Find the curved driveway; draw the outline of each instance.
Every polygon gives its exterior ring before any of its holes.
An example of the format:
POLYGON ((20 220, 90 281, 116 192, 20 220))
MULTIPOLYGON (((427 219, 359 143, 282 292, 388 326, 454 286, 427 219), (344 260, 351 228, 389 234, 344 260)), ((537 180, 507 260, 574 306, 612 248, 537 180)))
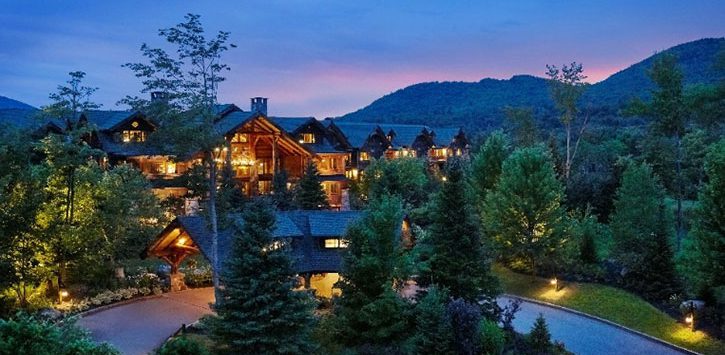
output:
MULTIPOLYGON (((202 288, 167 294, 107 309, 84 317, 79 320, 79 325, 89 329, 93 338, 97 341, 109 342, 124 354, 146 354, 159 346, 183 324, 188 324, 211 312, 209 304, 213 299, 213 288, 202 288)), ((540 312, 546 319, 553 339, 563 342, 567 349, 577 354, 653 354, 672 355, 682 353, 659 343, 626 331, 612 325, 562 310, 528 302, 521 302, 521 309, 516 315, 513 326, 521 333, 528 333, 540 312)), ((503 307, 510 299, 506 297, 500 297, 499 302, 503 307)))
POLYGON ((201 288, 166 294, 114 307, 85 316, 78 321, 78 325, 87 328, 91 333, 93 339, 99 342, 108 342, 124 354, 147 354, 159 346, 172 334, 184 324, 189 324, 197 320, 203 315, 211 313, 209 303, 213 301, 213 288, 201 288))
MULTIPOLYGON (((528 333, 531 329, 540 312, 544 316, 553 339, 563 342, 568 350, 581 355, 618 354, 622 355, 631 354, 638 354, 679 355, 684 353, 662 344, 624 330, 612 325, 559 309, 523 301, 513 323, 516 330, 521 333, 528 333)), ((511 298, 500 297, 498 302, 502 306, 506 305, 511 298)))

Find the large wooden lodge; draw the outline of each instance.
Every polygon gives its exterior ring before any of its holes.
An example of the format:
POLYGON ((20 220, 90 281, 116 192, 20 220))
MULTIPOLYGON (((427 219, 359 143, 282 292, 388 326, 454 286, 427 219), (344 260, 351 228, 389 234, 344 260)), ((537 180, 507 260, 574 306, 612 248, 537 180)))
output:
MULTIPOLYGON (((434 128, 422 125, 362 123, 328 119, 322 122, 312 117, 287 117, 269 116, 267 110, 268 98, 254 97, 248 112, 233 104, 218 105, 216 109, 215 130, 228 142, 228 154, 225 158, 231 165, 240 187, 248 197, 271 192, 273 175, 283 169, 288 175, 288 185, 294 185, 303 174, 305 165, 312 160, 320 171, 320 179, 333 211, 306 211, 278 212, 275 236, 278 242, 291 246, 296 268, 304 285, 328 296, 332 294, 332 286, 338 277, 341 261, 340 253, 346 246, 343 236, 348 224, 358 219, 361 212, 350 211, 346 196, 349 181, 358 179, 372 159, 393 159, 401 157, 415 157, 426 160, 430 166, 439 166, 452 156, 467 156, 470 144, 464 132, 457 128, 434 128)), ((185 158, 163 154, 146 142, 157 127, 155 120, 140 111, 89 111, 80 116, 79 122, 90 126, 93 132, 88 140, 89 144, 106 152, 106 163, 112 166, 123 163, 132 164, 145 174, 151 182, 155 193, 161 197, 186 197, 187 191, 179 179, 190 167, 201 162, 201 154, 192 154, 185 158)), ((159 257, 172 266, 172 289, 183 289, 183 275, 178 274, 178 267, 187 256, 199 253, 210 259, 210 233, 200 216, 187 215, 178 217, 162 231, 147 251, 147 255, 159 257)), ((37 121, 30 110, 0 110, 0 124, 11 124, 43 133, 63 131, 63 124, 56 120, 37 121)), ((231 243, 231 234, 223 230, 219 235, 220 261, 227 257, 231 243)), ((401 243, 411 243, 407 221, 401 221, 401 243)))

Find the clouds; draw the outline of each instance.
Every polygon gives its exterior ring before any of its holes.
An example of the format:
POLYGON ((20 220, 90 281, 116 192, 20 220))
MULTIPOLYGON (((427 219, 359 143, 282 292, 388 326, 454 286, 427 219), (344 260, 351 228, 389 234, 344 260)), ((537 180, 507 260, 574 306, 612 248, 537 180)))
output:
POLYGON ((249 97, 261 95, 270 97, 270 112, 274 114, 332 116, 352 111, 391 91, 417 82, 439 80, 459 80, 476 81, 484 77, 506 78, 518 73, 542 75, 545 63, 583 62, 590 78, 597 81, 659 50, 686 41, 725 34, 725 26, 719 18, 725 8, 725 4, 712 1, 690 2, 686 4, 649 1, 632 3, 619 1, 574 6, 570 1, 540 2, 534 0, 510 2, 373 1, 369 2, 298 1, 224 1, 207 2, 185 1, 64 2, 50 3, 30 1, 4 5, 0 20, 0 94, 38 105, 46 103, 47 94, 63 81, 71 70, 87 71, 89 85, 101 87, 95 98, 109 108, 125 94, 137 94, 140 84, 121 64, 140 59, 138 49, 141 44, 164 45, 156 34, 158 29, 179 23, 186 12, 199 13, 208 31, 232 31, 232 41, 239 46, 226 57, 232 69, 221 89, 221 99, 246 106, 249 97))

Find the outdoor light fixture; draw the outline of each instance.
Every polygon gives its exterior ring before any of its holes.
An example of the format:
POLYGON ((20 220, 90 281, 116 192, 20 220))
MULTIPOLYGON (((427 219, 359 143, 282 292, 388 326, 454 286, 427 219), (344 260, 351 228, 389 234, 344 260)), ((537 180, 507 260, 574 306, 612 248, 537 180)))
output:
POLYGON ((558 279, 555 277, 550 280, 550 285, 554 286, 556 292, 557 290, 558 292, 558 279))
POLYGON ((694 315, 695 314, 691 313, 685 318, 685 321, 690 327, 693 332, 695 331, 694 328, 694 315))
POLYGON ((69 295, 68 291, 63 289, 62 288, 59 292, 59 303, 63 303, 64 298, 67 298, 69 295))
POLYGON ((447 181, 447 177, 445 176, 444 176, 440 179, 445 182, 447 181))

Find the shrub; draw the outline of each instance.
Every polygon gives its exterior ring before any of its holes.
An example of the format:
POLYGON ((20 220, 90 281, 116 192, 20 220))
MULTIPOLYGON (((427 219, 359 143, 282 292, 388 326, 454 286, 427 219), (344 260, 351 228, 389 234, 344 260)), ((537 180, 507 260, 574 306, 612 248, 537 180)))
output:
POLYGON ((75 326, 72 319, 56 323, 39 320, 25 314, 17 314, 15 319, 7 320, 0 319, 0 354, 26 354, 30 355, 41 354, 92 354, 96 355, 119 354, 116 350, 104 343, 99 345, 90 340, 86 332, 75 326))
POLYGON ((480 336, 481 349, 483 353, 493 355, 500 354, 503 352, 506 341, 506 337, 504 331, 500 328, 496 322, 484 319, 484 320, 480 322, 479 328, 480 336))
POLYGON ((477 354, 480 352, 479 326, 481 319, 481 309, 477 304, 468 302, 459 298, 450 302, 446 308, 447 316, 449 318, 451 327, 453 331, 453 335, 454 347, 459 354, 477 354))
POLYGON ((551 347, 552 347, 551 338, 546 321, 541 313, 537 318, 531 331, 529 335, 529 342, 531 349, 534 353, 539 354, 544 354, 549 352, 551 347))
POLYGON ((156 351, 156 355, 206 355, 210 354, 207 348, 199 342, 189 338, 183 337, 179 337, 171 340, 164 344, 161 348, 156 351))

